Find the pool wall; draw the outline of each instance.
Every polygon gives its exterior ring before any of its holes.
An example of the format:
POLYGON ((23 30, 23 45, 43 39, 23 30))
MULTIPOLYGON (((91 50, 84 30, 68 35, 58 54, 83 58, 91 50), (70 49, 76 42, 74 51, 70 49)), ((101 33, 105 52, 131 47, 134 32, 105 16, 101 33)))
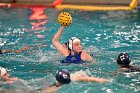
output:
MULTIPOLYGON (((126 5, 130 3, 132 1, 130 0, 63 0, 63 4, 83 4, 84 5, 89 4, 87 5, 91 4, 90 5, 97 4, 101 5, 100 4, 115 5, 117 4, 118 5, 126 5)), ((31 4, 42 4, 51 3, 56 0, 0 0, 0 2, 3 2, 1 3, 6 2, 10 2, 23 3, 26 4, 24 3, 31 4)), ((140 0, 138 0, 138 4, 140 5, 140 0)))

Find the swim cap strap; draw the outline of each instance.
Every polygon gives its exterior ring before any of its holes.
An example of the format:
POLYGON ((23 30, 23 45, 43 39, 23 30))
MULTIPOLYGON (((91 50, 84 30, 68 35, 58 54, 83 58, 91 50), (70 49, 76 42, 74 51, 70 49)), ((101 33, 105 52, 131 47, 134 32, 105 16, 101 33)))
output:
POLYGON ((71 49, 72 51, 73 47, 73 38, 70 38, 68 44, 69 49, 71 49))

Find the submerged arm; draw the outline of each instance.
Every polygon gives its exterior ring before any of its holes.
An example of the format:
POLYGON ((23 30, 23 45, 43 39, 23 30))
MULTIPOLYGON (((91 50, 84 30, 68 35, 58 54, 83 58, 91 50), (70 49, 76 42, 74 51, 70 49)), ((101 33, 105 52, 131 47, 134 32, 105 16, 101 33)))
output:
POLYGON ((52 85, 45 88, 40 92, 43 93, 53 93, 57 91, 60 87, 62 85, 59 85, 56 83, 52 85))

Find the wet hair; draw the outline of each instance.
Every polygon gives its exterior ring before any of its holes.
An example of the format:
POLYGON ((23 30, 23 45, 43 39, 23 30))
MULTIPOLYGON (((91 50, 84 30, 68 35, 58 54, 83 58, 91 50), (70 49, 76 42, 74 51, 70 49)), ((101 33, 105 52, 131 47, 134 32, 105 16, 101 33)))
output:
POLYGON ((127 53, 120 53, 117 59, 117 64, 118 64, 123 67, 128 67, 130 63, 131 62, 130 57, 127 53))
POLYGON ((62 84, 69 84, 71 82, 70 75, 69 71, 62 69, 64 70, 61 70, 57 72, 55 77, 58 82, 62 84))

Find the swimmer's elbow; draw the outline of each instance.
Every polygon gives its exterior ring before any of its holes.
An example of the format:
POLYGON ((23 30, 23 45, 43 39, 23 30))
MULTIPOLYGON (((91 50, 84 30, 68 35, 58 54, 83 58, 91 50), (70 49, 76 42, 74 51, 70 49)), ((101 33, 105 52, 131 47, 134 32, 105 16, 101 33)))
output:
POLYGON ((52 39, 52 43, 56 42, 54 41, 56 40, 52 39))
POLYGON ((53 45, 54 44, 59 40, 57 40, 53 38, 52 41, 53 45))
POLYGON ((94 61, 91 56, 90 58, 89 56, 88 60, 89 62, 94 63, 94 61))
POLYGON ((57 42, 59 41, 59 37, 56 35, 55 34, 52 40, 53 44, 55 42, 57 42))

